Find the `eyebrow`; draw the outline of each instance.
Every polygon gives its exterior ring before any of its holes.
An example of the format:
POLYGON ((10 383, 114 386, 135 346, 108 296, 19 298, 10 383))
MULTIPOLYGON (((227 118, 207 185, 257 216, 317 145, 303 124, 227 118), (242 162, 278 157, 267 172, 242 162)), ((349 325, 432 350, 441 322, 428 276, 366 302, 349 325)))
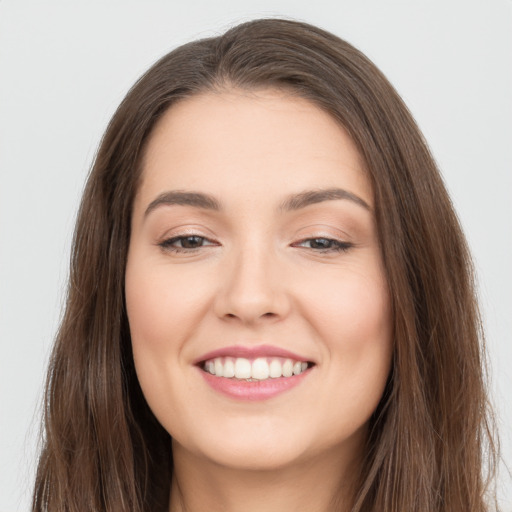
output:
MULTIPOLYGON (((371 212, 371 208, 368 203, 358 196, 344 189, 338 188, 328 188, 330 189, 310 190, 291 195, 284 200, 278 208, 282 211, 293 211, 304 208, 310 205, 332 200, 349 200, 371 212)), ((218 211, 222 210, 220 202, 214 197, 210 195, 198 192, 190 192, 178 190, 168 191, 161 194, 149 204, 144 214, 145 218, 151 212, 160 206, 179 205, 190 206, 207 210, 218 211)))
POLYGON ((369 211, 371 211, 370 205, 360 197, 344 189, 338 188, 328 188, 330 189, 325 189, 305 191, 288 197, 280 206, 281 211, 293 211, 315 204, 326 201, 335 200, 349 200, 369 211))
POLYGON ((190 206, 203 209, 217 211, 221 210, 221 206, 218 200, 211 196, 203 193, 176 190, 172 191, 168 191, 161 194, 149 204, 144 214, 145 217, 159 206, 179 205, 190 206))

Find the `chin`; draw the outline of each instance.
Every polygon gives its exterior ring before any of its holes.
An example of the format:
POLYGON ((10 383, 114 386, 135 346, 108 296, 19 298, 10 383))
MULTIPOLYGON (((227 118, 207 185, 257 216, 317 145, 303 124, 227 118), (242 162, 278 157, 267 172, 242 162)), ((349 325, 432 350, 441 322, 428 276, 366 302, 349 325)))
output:
POLYGON ((233 469, 240 471, 269 471, 280 470, 298 463, 304 455, 303 451, 297 446, 290 446, 287 444, 272 442, 265 443, 260 441, 246 439, 242 442, 238 443, 229 442, 222 446, 218 446, 207 451, 202 450, 202 454, 214 463, 223 467, 233 469))
MULTIPOLYGON (((269 471, 282 470, 306 463, 311 464, 314 460, 325 461, 333 457, 343 459, 348 455, 350 459, 360 454, 366 437, 366 428, 362 427, 354 431, 350 428, 336 432, 332 429, 324 430, 310 427, 305 419, 304 423, 284 421, 277 422, 269 418, 260 418, 257 422, 255 418, 247 418, 243 421, 230 421, 229 425, 219 424, 206 432, 203 427, 201 435, 195 435, 193 442, 191 437, 182 440, 180 448, 186 452, 193 452, 195 456, 219 466, 240 471, 269 471)), ((173 437, 175 444, 180 442, 173 437)))

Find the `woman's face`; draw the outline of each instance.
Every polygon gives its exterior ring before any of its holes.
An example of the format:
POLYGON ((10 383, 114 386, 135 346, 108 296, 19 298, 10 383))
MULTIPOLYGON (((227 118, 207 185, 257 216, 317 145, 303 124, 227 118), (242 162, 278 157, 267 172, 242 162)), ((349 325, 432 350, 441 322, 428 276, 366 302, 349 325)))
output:
POLYGON ((126 299, 136 370, 145 398, 156 417, 173 438, 174 453, 194 456, 230 467, 255 469, 276 468, 316 458, 358 456, 365 438, 367 421, 381 398, 389 371, 392 350, 390 304, 376 232, 372 191, 360 157, 348 134, 327 114, 309 102, 277 91, 233 91, 197 95, 172 106, 158 123, 150 139, 143 164, 142 181, 135 200, 126 277, 126 299))

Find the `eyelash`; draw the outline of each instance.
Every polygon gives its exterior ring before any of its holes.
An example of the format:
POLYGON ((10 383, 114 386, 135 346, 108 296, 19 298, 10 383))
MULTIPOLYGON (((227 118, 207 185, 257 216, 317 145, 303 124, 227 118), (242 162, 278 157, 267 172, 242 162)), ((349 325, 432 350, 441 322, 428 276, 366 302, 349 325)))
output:
MULTIPOLYGON (((165 240, 158 244, 163 250, 178 253, 189 253, 194 252, 205 246, 212 246, 219 245, 205 237, 198 235, 181 235, 165 240), (172 245, 178 242, 182 244, 185 239, 194 239, 200 242, 209 242, 208 244, 195 247, 179 247, 172 245)), ((292 244, 292 247, 301 247, 310 249, 315 252, 326 253, 336 253, 345 252, 352 248, 353 244, 325 237, 312 237, 292 244), (328 247, 303 247, 307 242, 328 245, 328 247)))
POLYGON ((201 245, 197 247, 188 248, 184 247, 178 247, 171 245, 177 242, 183 243, 184 240, 189 239, 195 239, 197 240, 210 242, 212 243, 206 244, 210 246, 219 245, 212 242, 205 237, 198 235, 192 235, 182 235, 171 238, 163 241, 158 245, 164 250, 176 253, 189 253, 198 250, 205 245, 201 245))
POLYGON ((309 249, 322 253, 334 253, 345 252, 354 246, 348 242, 343 242, 338 240, 325 237, 314 237, 312 238, 308 238, 294 244, 292 245, 295 247, 301 247, 303 243, 312 242, 317 243, 320 241, 329 243, 329 247, 309 247, 309 249))

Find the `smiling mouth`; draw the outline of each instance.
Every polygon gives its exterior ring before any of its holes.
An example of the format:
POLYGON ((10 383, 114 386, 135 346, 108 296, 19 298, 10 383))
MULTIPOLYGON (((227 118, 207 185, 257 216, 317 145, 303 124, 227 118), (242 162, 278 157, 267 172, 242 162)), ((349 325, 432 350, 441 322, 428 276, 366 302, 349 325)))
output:
POLYGON ((198 366, 205 372, 217 377, 250 382, 262 381, 274 379, 288 378, 302 374, 314 365, 314 363, 307 361, 294 360, 290 358, 276 357, 259 357, 254 359, 250 359, 241 357, 217 357, 200 362, 198 366))

